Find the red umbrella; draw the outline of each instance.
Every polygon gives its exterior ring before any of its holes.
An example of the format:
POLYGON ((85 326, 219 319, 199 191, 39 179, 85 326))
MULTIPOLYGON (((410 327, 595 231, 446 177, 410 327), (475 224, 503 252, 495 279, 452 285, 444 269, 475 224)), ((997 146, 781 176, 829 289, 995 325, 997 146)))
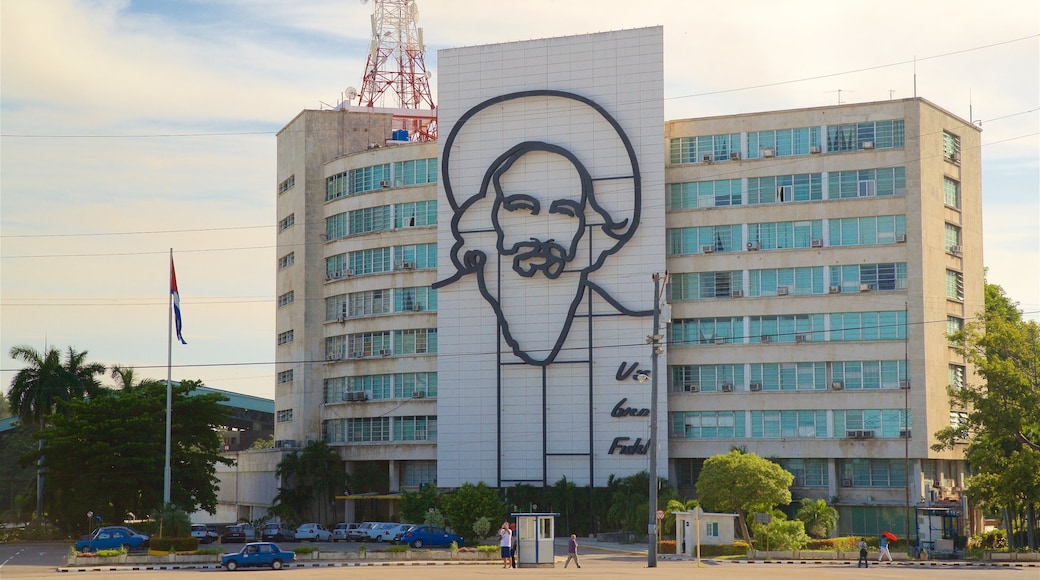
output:
POLYGON ((889 540, 894 542, 898 540, 897 536, 891 532, 885 531, 882 535, 889 540))

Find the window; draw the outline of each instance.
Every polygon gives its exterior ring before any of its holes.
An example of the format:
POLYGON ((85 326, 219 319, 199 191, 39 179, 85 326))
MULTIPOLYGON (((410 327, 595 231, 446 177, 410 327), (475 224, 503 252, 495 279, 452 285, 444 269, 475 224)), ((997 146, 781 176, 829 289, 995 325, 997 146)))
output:
POLYGON ((961 199, 960 186, 959 182, 948 177, 944 176, 944 205, 957 209, 961 209, 961 199))
POLYGON ((353 275, 361 275, 388 272, 392 270, 392 250, 388 247, 355 251, 349 253, 349 266, 350 270, 353 275))
POLYGON ((391 290, 387 289, 381 289, 368 291, 352 293, 349 296, 345 314, 345 318, 350 318, 388 314, 391 306, 391 290))
POLYGON ((279 270, 286 268, 294 263, 295 259, 293 251, 283 256, 279 260, 279 270))
POLYGON ((719 527, 719 522, 705 522, 705 535, 708 537, 714 537, 716 538, 720 536, 719 527))
POLYGON ((292 369, 284 371, 277 373, 277 384, 284 384, 293 382, 293 371, 292 369))
POLYGON ((744 377, 744 365, 725 364, 727 365, 697 365, 669 367, 670 377, 670 392, 717 392, 722 390, 722 385, 727 384, 733 387, 745 384, 744 377))
POLYGON ((393 250, 394 266, 401 270, 405 264, 410 264, 413 269, 433 269, 437 267, 437 243, 432 244, 422 244, 403 246, 395 246, 393 250))
POLYGON ((402 485, 406 487, 421 487, 427 484, 431 484, 435 483, 437 478, 436 461, 408 461, 404 463, 403 472, 402 485))
POLYGON ((416 287, 398 288, 394 290, 394 312, 406 312, 435 311, 437 308, 437 290, 432 288, 423 286, 424 287, 416 287))
POLYGON ((828 199, 844 199, 862 197, 883 197, 901 195, 905 195, 905 167, 896 167, 832 172, 828 173, 828 199))
POLYGON ((278 228, 279 232, 283 231, 294 225, 295 219, 295 215, 294 213, 280 220, 278 228))
POLYGON ((430 158, 401 162, 397 162, 393 164, 394 175, 396 184, 404 186, 424 184, 437 182, 437 158, 430 158))
POLYGON ((964 300, 964 288, 963 273, 952 270, 946 270, 946 295, 947 299, 963 302, 964 300))
POLYGON ((378 400, 391 399, 393 391, 392 384, 392 376, 388 374, 381 374, 377 375, 364 375, 348 377, 346 381, 346 392, 365 392, 368 397, 374 400, 378 400))
POLYGON ((750 316, 749 337, 749 342, 754 343, 778 342, 783 343, 810 342, 816 340, 822 340, 824 328, 824 314, 802 314, 796 315, 750 316))
POLYGON ((965 388, 965 367, 961 365, 949 364, 948 367, 948 383, 950 387, 957 389, 961 389, 965 388))
POLYGON ((834 313, 830 315, 830 341, 839 341, 902 340, 906 338, 906 313, 903 309, 898 311, 864 312, 834 313))
POLYGON ((398 204, 394 206, 394 228, 405 228, 437 225, 437 208, 436 201, 425 201, 421 202, 398 204))
POLYGON ((865 431, 872 432, 874 438, 899 438, 901 431, 910 429, 912 422, 912 413, 907 416, 905 409, 868 409, 864 410, 833 410, 834 436, 838 438, 844 438, 848 436, 848 431, 860 432, 865 431))
POLYGON ((722 439, 743 438, 745 434, 745 413, 741 411, 689 411, 685 412, 673 412, 670 416, 670 437, 681 439, 722 439))
POLYGON ((759 384, 762 391, 793 391, 802 390, 807 391, 827 389, 826 363, 820 362, 805 362, 801 363, 754 363, 750 365, 750 380, 759 384))
POLYGON ((895 215, 893 216, 883 216, 855 218, 834 219, 828 220, 829 232, 829 243, 833 246, 847 246, 889 244, 897 243, 897 235, 906 235, 906 220, 905 215, 895 215))
POLYGON ((961 228, 955 224, 945 223, 944 240, 945 248, 947 252, 960 251, 961 245, 961 228))
POLYGON ((415 373, 405 373, 394 375, 394 396, 398 398, 408 398, 437 397, 437 373, 433 372, 417 372, 415 373))
POLYGON ((764 250, 801 248, 811 248, 813 240, 823 240, 823 220, 814 220, 813 221, 781 222, 748 224, 748 242, 757 242, 759 249, 764 250))
POLYGON ((436 416, 402 416, 404 417, 393 417, 394 441, 436 441, 437 424, 437 420, 436 416))
POLYGON ((390 417, 373 417, 371 418, 354 418, 346 420, 346 441, 351 443, 374 442, 385 442, 390 441, 390 417))
POLYGON ((325 201, 330 201, 350 194, 350 171, 337 174, 326 179, 326 194, 325 201))
POLYGON ((278 196, 285 192, 294 187, 295 179, 294 173, 285 180, 279 184, 278 189, 278 196))
MULTIPOLYGON (((353 334, 348 337, 347 344, 351 358, 354 358, 387 355, 391 353, 391 331, 377 331, 372 332, 353 334)), ((326 338, 327 342, 334 337, 326 338)))
POLYGON ((823 410, 787 410, 783 411, 751 411, 751 438, 825 438, 827 434, 827 412, 823 410))
POLYGON ((748 178, 748 205, 794 202, 815 201, 822 200, 822 174, 818 173, 806 174, 752 178, 748 178))
POLYGON ((955 430, 966 429, 968 425, 968 413, 965 411, 955 411, 953 410, 949 412, 950 422, 950 426, 955 430))
POLYGON ((673 321, 670 330, 669 344, 690 346, 697 345, 720 344, 743 342, 743 319, 738 317, 730 318, 705 318, 673 321))
POLYGON ((293 342, 294 338, 294 330, 289 330, 278 334, 277 339, 277 344, 282 345, 287 344, 293 342))
POLYGON ((391 177, 389 163, 356 169, 337 174, 326 179, 326 192, 325 201, 331 201, 346 196, 377 190, 389 185, 391 177))
POLYGON ((813 267, 755 270, 749 272, 750 285, 749 296, 756 297, 785 295, 802 295, 825 294, 828 290, 824 284, 824 268, 820 266, 813 267))
POLYGON ((667 230, 669 255, 683 255, 716 252, 730 252, 743 250, 741 225, 725 225, 723 226, 713 226, 671 229, 667 230))
POLYGON ((670 163, 675 164, 698 163, 704 162, 729 161, 731 153, 740 153, 741 149, 739 133, 721 135, 694 137, 688 137, 672 139, 670 143, 670 163))
POLYGON ((780 462, 783 468, 794 475, 793 487, 827 487, 829 482, 828 475, 828 463, 826 459, 806 459, 792 458, 790 459, 781 459, 780 462))
POLYGON ((289 409, 285 410, 281 410, 277 411, 276 416, 276 421, 280 423, 293 421, 293 409, 289 409))
POLYGON ((832 377, 832 382, 840 382, 844 389, 853 390, 899 389, 903 382, 907 380, 908 372, 905 361, 895 360, 885 361, 838 361, 831 363, 832 377))
POLYGON ((849 483, 854 487, 896 487, 901 488, 905 487, 907 482, 906 463, 904 459, 864 459, 857 458, 838 460, 838 470, 843 481, 849 483))
POLYGON ((907 267, 905 262, 895 263, 863 264, 859 265, 834 266, 830 267, 830 286, 838 287, 841 292, 858 292, 862 290, 881 291, 904 290, 907 286, 907 267))
POLYGON ((741 205, 741 180, 737 179, 725 180, 668 184, 669 210, 675 210, 711 207, 721 207, 741 205))
POLYGON ((395 331, 394 336, 394 353, 400 355, 425 354, 435 354, 437 351, 437 329, 433 328, 429 329, 415 329, 395 331))
POLYGON ((831 126, 827 127, 827 152, 838 152, 853 151, 865 149, 883 149, 902 148, 904 144, 904 122, 900 120, 893 120, 889 121, 867 122, 862 123, 831 126))
POLYGON ((820 147, 820 132, 818 126, 809 128, 802 128, 752 132, 748 132, 748 159, 755 159, 765 157, 784 157, 810 154, 814 147, 820 147))
POLYGON ((957 333, 963 330, 964 322, 963 318, 952 316, 947 316, 947 335, 952 335, 957 333))
POLYGON ((944 131, 943 134, 943 155, 945 160, 949 162, 959 164, 961 151, 960 138, 957 136, 944 131))
POLYGON ((742 273, 738 271, 731 272, 714 272, 684 273, 673 276, 670 280, 669 287, 669 299, 674 301, 685 300, 719 298, 730 298, 734 290, 742 290, 742 273))
POLYGON ((283 294, 278 297, 278 306, 281 307, 286 306, 294 302, 294 291, 290 291, 283 294))

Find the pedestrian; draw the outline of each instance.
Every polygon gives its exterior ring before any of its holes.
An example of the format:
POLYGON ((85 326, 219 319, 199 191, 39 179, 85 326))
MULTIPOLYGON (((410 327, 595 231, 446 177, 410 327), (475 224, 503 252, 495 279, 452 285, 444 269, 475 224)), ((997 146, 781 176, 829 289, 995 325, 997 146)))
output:
POLYGON ((581 568, 580 564, 578 559, 577 548, 578 547, 575 534, 571 534, 568 543, 568 554, 567 558, 565 562, 564 568, 566 568, 572 559, 578 568, 581 568))
POLYGON ((517 552, 518 536, 516 527, 515 523, 510 524, 511 536, 511 547, 510 552, 511 564, 512 568, 516 568, 517 559, 517 552))
POLYGON ((511 568, 512 532, 508 522, 504 522, 499 530, 500 542, 500 555, 503 561, 503 568, 511 568))
POLYGON ((881 562, 883 556, 887 556, 890 563, 893 559, 889 550, 889 540, 886 536, 882 535, 880 539, 880 548, 879 553, 878 562, 881 562))
POLYGON ((858 544, 859 554, 859 559, 857 564, 857 568, 862 567, 869 568, 868 557, 867 544, 864 537, 863 539, 862 536, 858 544))

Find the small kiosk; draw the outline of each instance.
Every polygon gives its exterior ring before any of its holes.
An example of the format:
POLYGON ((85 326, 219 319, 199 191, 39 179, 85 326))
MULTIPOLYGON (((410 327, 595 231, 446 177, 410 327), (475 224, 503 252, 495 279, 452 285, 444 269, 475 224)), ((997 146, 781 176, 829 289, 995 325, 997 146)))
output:
POLYGON ((522 568, 545 567, 554 567, 555 559, 554 549, 555 545, 555 519, 559 513, 511 513, 516 523, 517 545, 517 567, 522 568))

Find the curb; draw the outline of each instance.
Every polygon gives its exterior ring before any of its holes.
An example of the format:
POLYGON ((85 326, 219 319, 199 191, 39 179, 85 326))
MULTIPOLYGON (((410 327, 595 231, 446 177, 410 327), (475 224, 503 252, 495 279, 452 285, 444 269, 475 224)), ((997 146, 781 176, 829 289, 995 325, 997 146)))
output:
MULTIPOLYGON (((497 564, 501 562, 493 560, 488 562, 448 561, 398 561, 376 562, 335 562, 293 563, 284 565, 282 569, 342 567, 385 567, 396 566, 400 567, 433 566, 467 566, 497 564)), ((95 572, 116 572, 153 571, 223 569, 223 565, 215 563, 204 563, 202 564, 166 564, 144 565, 62 567, 57 568, 57 572, 64 573, 95 572)), ((264 567, 256 567, 257 570, 268 569, 264 567)))

